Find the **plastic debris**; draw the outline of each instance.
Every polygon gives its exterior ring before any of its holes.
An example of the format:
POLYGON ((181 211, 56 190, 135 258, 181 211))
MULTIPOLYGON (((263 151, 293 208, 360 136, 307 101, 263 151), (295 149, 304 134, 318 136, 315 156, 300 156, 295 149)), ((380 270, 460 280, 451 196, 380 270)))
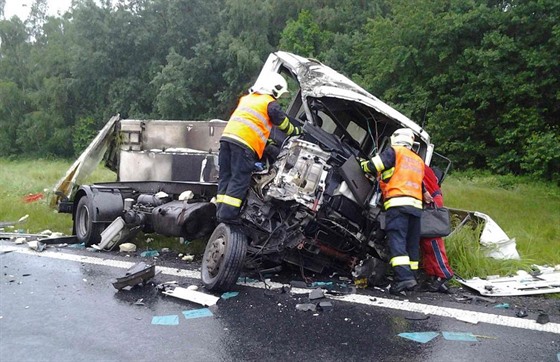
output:
POLYGON ((206 306, 210 306, 215 305, 220 298, 212 295, 206 294, 201 292, 180 287, 176 287, 171 290, 164 290, 163 294, 167 295, 206 306))
POLYGON ((119 251, 122 252, 135 252, 137 248, 135 244, 131 243, 124 243, 119 245, 119 251))
POLYGON ((325 296, 321 288, 316 288, 309 293, 309 299, 312 300, 324 298, 325 296))
POLYGON ((30 248, 36 251, 41 252, 45 250, 46 246, 45 244, 40 242, 36 240, 32 240, 34 241, 30 241, 27 243, 29 247, 30 248))
POLYGON ((329 301, 323 301, 317 304, 317 310, 322 311, 327 311, 333 309, 333 304, 329 301))
POLYGON ((474 342, 478 342, 478 340, 475 335, 471 333, 455 332, 442 332, 443 337, 447 340, 458 341, 474 342))
POLYGON ((181 260, 186 261, 193 261, 194 259, 194 255, 186 255, 182 257, 181 260))
POLYGON ((528 316, 528 314, 526 310, 522 309, 523 310, 518 310, 516 313, 516 317, 523 318, 528 316))
POLYGON ((413 332, 409 333, 401 333, 397 336, 407 339, 415 341, 423 344, 428 342, 435 338, 440 334, 436 332, 413 332))
POLYGON ((221 295, 221 298, 225 300, 228 299, 235 297, 240 293, 238 292, 226 292, 221 295))
POLYGON ((504 309, 509 309, 510 305, 507 303, 500 303, 502 304, 498 304, 493 307, 497 308, 504 309))
POLYGON ((536 322, 540 324, 545 324, 549 322, 550 320, 548 314, 542 313, 538 315, 536 322))
POLYGON ((157 257, 159 256, 159 252, 156 250, 146 250, 148 251, 141 252, 140 256, 141 255, 143 257, 157 257))
POLYGON ((169 315, 165 316, 154 316, 151 323, 155 325, 178 325, 179 323, 179 319, 178 315, 169 315))
POLYGON ((193 319, 198 318, 209 317, 213 316, 213 313, 207 308, 204 308, 200 309, 184 311, 182 312, 185 318, 188 319, 193 319))

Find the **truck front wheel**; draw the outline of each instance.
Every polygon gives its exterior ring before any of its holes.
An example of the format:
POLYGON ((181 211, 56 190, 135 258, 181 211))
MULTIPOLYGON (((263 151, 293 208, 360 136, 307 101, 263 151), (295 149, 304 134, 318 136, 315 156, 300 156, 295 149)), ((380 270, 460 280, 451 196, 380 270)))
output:
POLYGON ((205 288, 211 291, 224 291, 235 285, 241 271, 247 250, 247 238, 243 233, 228 225, 221 223, 216 228, 212 234, 205 249, 202 264, 201 277, 205 288))
POLYGON ((87 196, 83 196, 78 202, 74 222, 76 236, 78 240, 88 246, 99 243, 101 240, 101 233, 104 229, 103 225, 94 223, 93 220, 94 210, 93 203, 87 196))

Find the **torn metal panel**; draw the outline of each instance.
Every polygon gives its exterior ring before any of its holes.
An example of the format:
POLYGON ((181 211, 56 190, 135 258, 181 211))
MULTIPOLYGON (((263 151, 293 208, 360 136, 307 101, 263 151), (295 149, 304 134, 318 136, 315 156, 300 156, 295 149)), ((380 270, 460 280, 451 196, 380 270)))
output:
POLYGON ((120 114, 112 117, 85 150, 67 171, 64 177, 60 179, 53 189, 53 193, 50 198, 49 203, 50 207, 56 207, 61 200, 70 199, 76 188, 84 179, 94 171, 105 154, 106 151, 115 134, 113 130, 116 122, 120 119, 120 114))
POLYGON ((467 280, 456 278, 458 282, 477 291, 482 295, 487 296, 510 296, 533 295, 541 294, 560 293, 560 269, 550 268, 542 268, 541 266, 539 275, 533 275, 523 271, 518 271, 517 276, 507 277, 500 277, 488 279, 474 278, 467 280))
POLYGON ((112 283, 115 288, 119 290, 128 286, 134 286, 143 283, 147 282, 155 276, 155 265, 150 265, 143 262, 139 262, 128 269, 124 277, 116 278, 116 280, 112 283))
POLYGON ((451 236, 469 222, 473 222, 477 224, 482 224, 483 228, 479 240, 483 251, 486 256, 496 259, 521 259, 516 248, 516 242, 515 238, 510 238, 491 217, 483 213, 476 211, 471 211, 449 208, 453 215, 457 216, 462 219, 449 236, 451 236))
POLYGON ((166 290, 161 293, 167 295, 206 306, 211 306, 215 305, 220 298, 215 296, 203 293, 195 290, 180 287, 176 287, 172 290, 166 290))

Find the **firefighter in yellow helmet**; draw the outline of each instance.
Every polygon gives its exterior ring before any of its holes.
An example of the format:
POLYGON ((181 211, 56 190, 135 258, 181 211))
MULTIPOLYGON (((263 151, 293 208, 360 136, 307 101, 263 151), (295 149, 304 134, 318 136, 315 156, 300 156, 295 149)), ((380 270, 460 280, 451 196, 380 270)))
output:
POLYGON ((255 168, 255 164, 262 156, 273 125, 277 127, 289 136, 298 135, 302 132, 301 128, 293 124, 276 100, 283 94, 288 91, 286 80, 278 73, 268 73, 260 76, 247 95, 241 97, 224 130, 220 140, 219 163, 219 173, 217 201, 217 216, 218 222, 238 223, 238 215, 249 186, 252 173, 255 168))
POLYGON ((414 290, 417 284, 415 274, 417 270, 420 256, 419 246, 420 234, 420 218, 423 205, 424 188, 423 184, 424 170, 425 165, 422 159, 411 150, 414 142, 414 132, 406 127, 395 131, 391 137, 391 146, 370 160, 363 160, 361 164, 364 172, 380 174, 380 183, 386 215, 386 231, 391 257, 390 263, 394 271, 394 280, 389 290, 393 294, 398 294, 407 290, 414 290))

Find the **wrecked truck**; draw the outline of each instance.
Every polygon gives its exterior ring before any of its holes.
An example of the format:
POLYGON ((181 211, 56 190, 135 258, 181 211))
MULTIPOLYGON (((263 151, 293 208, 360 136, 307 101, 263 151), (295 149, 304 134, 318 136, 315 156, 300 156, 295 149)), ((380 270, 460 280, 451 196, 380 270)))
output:
POLYGON ((239 225, 216 224, 214 198, 217 190, 219 139, 226 122, 220 120, 202 121, 131 120, 115 116, 85 152, 97 155, 97 161, 103 156, 119 177, 116 182, 79 185, 80 167, 88 168, 86 157, 76 162, 55 189, 59 211, 73 214, 75 235, 87 245, 98 244, 104 246, 123 240, 138 230, 191 239, 210 235, 202 261, 202 282, 208 290, 225 290, 235 284, 243 267, 257 271, 278 270, 286 265, 293 265, 303 273, 337 272, 348 275, 366 262, 369 266, 367 277, 375 284, 384 276, 388 258, 384 230, 384 218, 378 182, 363 173, 357 159, 370 157, 390 146, 390 135, 398 128, 407 127, 415 132, 415 150, 428 165, 435 153, 428 134, 418 125, 344 76, 316 60, 304 58, 287 52, 276 52, 269 55, 259 76, 269 72, 278 72, 288 80, 291 98, 284 107, 288 115, 300 121, 304 131, 301 136, 287 137, 276 129, 271 136, 277 146, 276 152, 267 152, 254 171, 250 188, 241 210, 239 225))

